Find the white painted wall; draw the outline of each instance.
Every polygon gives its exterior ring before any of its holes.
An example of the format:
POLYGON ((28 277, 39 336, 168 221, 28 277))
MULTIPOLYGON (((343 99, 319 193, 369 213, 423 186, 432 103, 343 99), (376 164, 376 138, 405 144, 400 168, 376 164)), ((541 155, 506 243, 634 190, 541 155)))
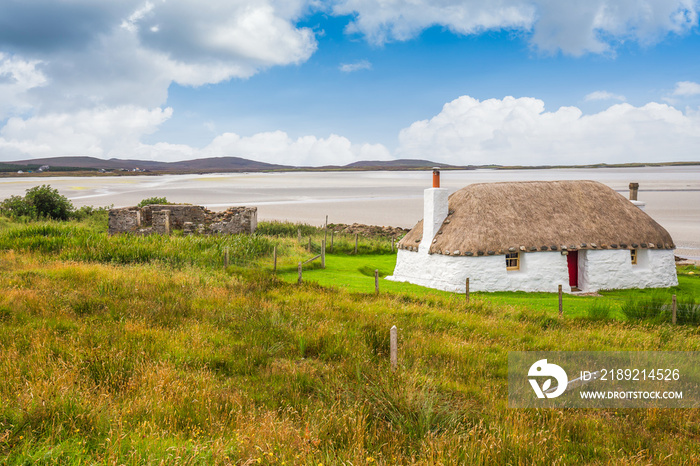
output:
POLYGON ((671 287, 678 284, 673 250, 662 250, 638 249, 637 264, 632 264, 629 250, 593 250, 579 251, 579 266, 583 273, 579 275, 579 287, 585 291, 594 291, 602 289, 651 288, 671 287))
MULTIPOLYGON (((475 257, 459 256, 448 256, 423 252, 413 252, 402 249, 398 251, 394 275, 386 278, 393 281, 408 282, 436 289, 454 292, 465 292, 465 278, 470 277, 470 291, 530 291, 557 292, 560 283, 566 293, 570 291, 566 256, 557 251, 520 253, 520 270, 512 271, 506 270, 505 256, 501 255, 475 257)), ((593 291, 604 289, 665 287, 677 285, 674 256, 672 250, 651 250, 639 249, 638 264, 632 266, 629 250, 579 250, 579 288, 583 291, 593 291)))
POLYGON ((427 253, 430 248, 433 239, 441 227, 448 214, 448 190, 445 188, 430 188, 424 190, 424 209, 423 236, 419 248, 420 251, 427 253))
POLYGON ((505 256, 501 255, 475 257, 459 256, 450 256, 420 252, 413 252, 402 249, 398 251, 396 268, 393 276, 387 277, 388 280, 407 282, 441 290, 464 293, 466 277, 470 277, 470 291, 540 291, 557 292, 559 283, 568 291, 568 273, 566 257, 557 252, 520 253, 521 262, 520 270, 508 271, 506 267, 505 256))

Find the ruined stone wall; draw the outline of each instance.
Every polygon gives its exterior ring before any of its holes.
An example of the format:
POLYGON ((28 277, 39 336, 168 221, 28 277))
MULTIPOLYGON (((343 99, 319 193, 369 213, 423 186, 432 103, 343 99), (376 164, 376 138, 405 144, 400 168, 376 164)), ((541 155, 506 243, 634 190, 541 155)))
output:
POLYGON ((120 233, 128 233, 137 232, 141 227, 141 211, 137 208, 134 207, 128 208, 110 209, 108 220, 108 228, 109 234, 120 233))
POLYGON ((223 234, 236 234, 241 233, 252 234, 257 227, 257 207, 235 207, 229 209, 222 213, 215 214, 214 221, 210 224, 209 229, 210 233, 223 234))
POLYGON ((171 211, 167 210, 161 210, 159 211, 152 211, 152 229, 153 233, 164 235, 169 235, 171 222, 170 221, 171 215, 171 211))
POLYGON ((156 233, 168 235, 172 229, 183 230, 185 234, 236 234, 241 233, 252 234, 257 227, 257 207, 234 207, 222 212, 212 212, 201 206, 189 205, 149 205, 140 209, 136 207, 111 209, 109 215, 109 234, 125 233, 146 234, 156 233))
POLYGON ((143 223, 148 224, 152 224, 153 212, 166 210, 170 212, 170 220, 171 228, 178 229, 183 229, 185 222, 190 222, 196 224, 206 224, 210 216, 214 215, 214 213, 201 206, 195 205, 147 205, 141 209, 143 218, 143 223))

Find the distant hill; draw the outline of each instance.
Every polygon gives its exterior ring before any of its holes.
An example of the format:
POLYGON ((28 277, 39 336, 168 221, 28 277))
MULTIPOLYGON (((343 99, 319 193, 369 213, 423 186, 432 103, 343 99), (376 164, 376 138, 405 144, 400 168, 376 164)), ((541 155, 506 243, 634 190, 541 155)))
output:
POLYGON ((131 171, 136 169, 163 172, 179 172, 246 171, 289 169, 295 167, 262 162, 236 157, 217 157, 174 162, 165 162, 155 161, 112 159, 106 160, 93 157, 69 156, 67 157, 54 157, 16 161, 6 163, 13 166, 25 166, 48 165, 52 167, 73 167, 81 169, 127 170, 131 171))
POLYGON ((430 168, 436 167, 445 168, 454 168, 453 166, 446 164, 434 162, 426 160, 412 159, 397 159, 399 160, 383 161, 360 161, 349 164, 340 168, 349 169, 389 169, 396 170, 407 169, 430 168))
POLYGON ((449 165, 426 160, 404 159, 385 161, 361 161, 342 166, 304 167, 266 163, 238 157, 216 157, 174 162, 113 159, 106 160, 93 157, 79 156, 66 156, 23 160, 4 163, 0 163, 0 168, 4 167, 14 170, 24 167, 31 168, 46 165, 50 166, 54 171, 59 170, 64 171, 68 168, 88 170, 123 170, 132 171, 137 169, 147 171, 180 173, 185 172, 230 172, 304 169, 302 170, 401 170, 438 167, 445 168, 458 168, 449 165))
POLYGON ((665 166, 699 165, 700 162, 673 162, 643 163, 572 165, 532 166, 470 165, 459 166, 418 159, 402 159, 386 161, 358 161, 343 166, 331 165, 316 167, 274 164, 237 157, 215 157, 173 162, 167 162, 123 159, 102 159, 84 156, 64 156, 5 162, 0 162, 0 173, 13 173, 21 170, 36 172, 39 167, 47 165, 51 168, 43 174, 50 176, 51 172, 86 171, 105 170, 109 172, 117 170, 130 171, 145 171, 159 173, 197 173, 300 170, 309 171, 348 170, 417 170, 434 168, 468 170, 480 168, 499 169, 529 169, 574 168, 665 166))

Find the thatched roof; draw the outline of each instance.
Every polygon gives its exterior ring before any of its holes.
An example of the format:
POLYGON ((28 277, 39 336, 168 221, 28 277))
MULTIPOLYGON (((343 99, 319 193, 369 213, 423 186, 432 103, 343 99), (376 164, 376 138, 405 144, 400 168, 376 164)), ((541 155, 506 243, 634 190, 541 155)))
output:
MULTIPOLYGON (((449 213, 430 247, 430 253, 453 255, 491 255, 517 251, 532 251, 591 249, 626 249, 647 248, 670 249, 676 248, 669 233, 648 215, 614 190, 600 183, 592 181, 547 181, 472 184, 452 194, 449 198, 449 213)), ((399 248, 417 250, 423 234, 422 220, 399 243, 399 248)))

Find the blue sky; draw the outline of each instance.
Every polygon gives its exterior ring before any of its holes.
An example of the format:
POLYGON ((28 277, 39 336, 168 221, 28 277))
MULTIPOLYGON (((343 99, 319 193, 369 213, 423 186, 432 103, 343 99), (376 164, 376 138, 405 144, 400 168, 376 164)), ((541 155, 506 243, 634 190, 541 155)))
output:
POLYGON ((0 20, 0 161, 67 155, 171 160, 230 155, 277 163, 305 165, 343 164, 366 159, 419 158, 458 164, 560 164, 700 160, 700 58, 699 3, 694 0, 605 1, 505 0, 487 3, 470 0, 431 2, 420 0, 251 1, 129 0, 111 2, 36 0, 5 0, 0 20))

